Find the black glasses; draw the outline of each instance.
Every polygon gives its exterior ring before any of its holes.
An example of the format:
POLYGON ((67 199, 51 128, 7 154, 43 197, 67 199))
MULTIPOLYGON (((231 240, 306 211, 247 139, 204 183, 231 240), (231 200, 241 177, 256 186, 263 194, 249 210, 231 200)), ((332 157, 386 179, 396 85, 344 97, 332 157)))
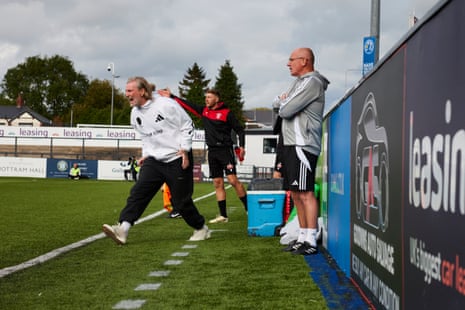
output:
POLYGON ((289 58, 290 63, 291 62, 298 59, 307 59, 304 57, 297 57, 295 58, 289 58))

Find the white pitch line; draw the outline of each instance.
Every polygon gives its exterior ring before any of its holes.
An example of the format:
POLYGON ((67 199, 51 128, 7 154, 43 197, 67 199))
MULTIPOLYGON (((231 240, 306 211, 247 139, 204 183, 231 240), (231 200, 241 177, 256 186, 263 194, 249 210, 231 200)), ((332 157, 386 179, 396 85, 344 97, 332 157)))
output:
POLYGON ((113 306, 112 310, 113 309, 137 309, 141 307, 146 301, 147 300, 124 300, 113 306))
POLYGON ((153 277, 167 277, 170 273, 172 271, 168 270, 158 270, 160 271, 156 271, 150 272, 148 276, 153 277))
MULTIPOLYGON (((95 241, 107 237, 103 232, 98 234, 82 240, 54 250, 42 255, 22 263, 14 266, 6 267, 0 270, 0 278, 4 277, 15 272, 37 265, 45 262, 60 255, 70 251, 77 248, 81 247, 95 241)), ((159 216, 162 214, 167 212, 164 208, 135 222, 137 224, 150 220, 159 216)), ((215 195, 215 191, 208 194, 194 199, 193 201, 195 202, 206 198, 215 195)), ((227 189, 231 187, 229 184, 226 188, 227 189)))
POLYGON ((101 239, 105 237, 104 232, 99 234, 95 235, 77 242, 71 244, 61 248, 55 249, 45 254, 32 259, 17 265, 9 267, 4 268, 0 270, 0 278, 23 269, 45 262, 57 256, 72 250, 90 243, 96 240, 101 239))
POLYGON ((158 290, 162 284, 160 283, 143 283, 145 284, 141 284, 134 289, 136 291, 156 290, 158 290))

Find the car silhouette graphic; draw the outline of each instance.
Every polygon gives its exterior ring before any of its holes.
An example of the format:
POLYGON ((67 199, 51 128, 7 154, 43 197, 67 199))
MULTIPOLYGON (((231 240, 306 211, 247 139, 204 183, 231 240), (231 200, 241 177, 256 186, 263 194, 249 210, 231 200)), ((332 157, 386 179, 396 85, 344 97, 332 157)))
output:
POLYGON ((379 126, 375 98, 373 93, 369 93, 366 98, 364 104, 360 117, 357 124, 355 167, 355 199, 357 218, 373 228, 380 229, 384 232, 388 228, 389 218, 389 158, 387 133, 384 127, 379 126))

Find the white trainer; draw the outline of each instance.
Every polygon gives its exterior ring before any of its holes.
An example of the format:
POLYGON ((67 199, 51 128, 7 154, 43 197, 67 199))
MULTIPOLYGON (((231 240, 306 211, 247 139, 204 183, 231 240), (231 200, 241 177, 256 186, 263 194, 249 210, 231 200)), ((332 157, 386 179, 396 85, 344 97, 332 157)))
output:
POLYGON ((227 223, 228 221, 228 217, 225 217, 221 215, 218 215, 217 217, 209 221, 209 223, 213 223, 211 224, 218 223, 227 223))
POLYGON ((105 223, 102 227, 103 232, 109 237, 115 241, 118 245, 122 245, 126 243, 128 232, 123 229, 120 224, 111 226, 105 223))
POLYGON ((200 241, 208 239, 211 237, 211 232, 205 224, 201 229, 197 230, 194 230, 194 232, 192 236, 190 237, 189 241, 200 241))

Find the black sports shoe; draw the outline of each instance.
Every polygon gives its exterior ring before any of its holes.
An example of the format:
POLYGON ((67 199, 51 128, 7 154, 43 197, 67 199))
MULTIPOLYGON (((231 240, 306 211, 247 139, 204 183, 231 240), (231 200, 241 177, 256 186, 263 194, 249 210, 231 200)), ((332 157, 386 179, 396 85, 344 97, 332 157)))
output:
POLYGON ((296 243, 295 247, 294 245, 294 250, 291 251, 291 254, 296 255, 310 255, 317 254, 318 252, 318 248, 311 245, 307 242, 303 242, 305 243, 296 243))
POLYGON ((287 252, 293 251, 293 248, 296 243, 297 243, 297 240, 294 240, 290 242, 286 247, 282 248, 282 251, 287 252))
POLYGON ((301 242, 300 242, 296 242, 291 248, 289 252, 293 253, 293 252, 298 250, 305 244, 301 242))

